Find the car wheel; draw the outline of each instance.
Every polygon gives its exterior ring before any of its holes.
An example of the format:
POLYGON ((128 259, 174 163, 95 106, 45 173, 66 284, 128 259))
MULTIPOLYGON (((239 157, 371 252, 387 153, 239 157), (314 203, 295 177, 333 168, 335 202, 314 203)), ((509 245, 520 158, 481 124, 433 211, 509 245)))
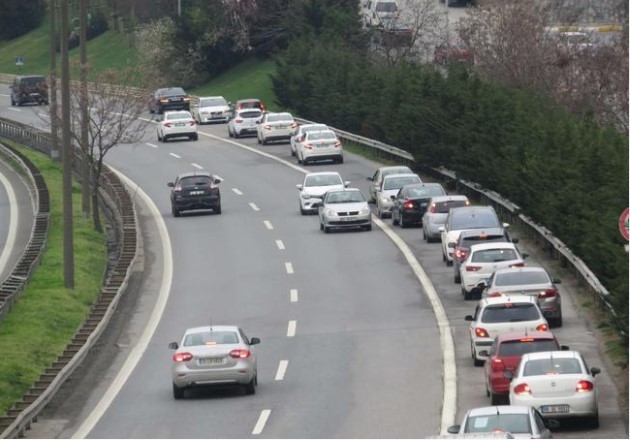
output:
POLYGON ((157 138, 158 142, 162 142, 163 140, 158 131, 157 134, 157 138))
POLYGON ((262 145, 267 145, 268 141, 263 137, 261 141, 262 145))
POLYGON ((196 133, 192 135, 192 140, 197 141, 198 139, 198 134, 196 133))
POLYGON ((240 138, 240 134, 236 132, 234 132, 233 135, 234 138, 240 138))
POLYGON ((399 221, 401 229, 402 228, 407 228, 408 226, 408 224, 404 222, 404 216, 402 212, 401 211, 399 221))
POLYGON ((234 136, 232 132, 229 128, 228 126, 228 134, 229 138, 233 138, 234 136))
POLYGON ((445 256, 446 264, 449 267, 453 265, 453 261, 448 259, 449 258, 445 256))
POLYGON ((555 327, 562 327, 563 323, 563 318, 561 313, 557 318, 555 318, 552 320, 554 328, 555 327))
POLYGON ((296 155, 296 153, 293 149, 292 147, 291 150, 291 156, 295 157, 296 155))
POLYGON ((468 292, 462 285, 461 289, 462 295, 463 295, 465 300, 471 300, 473 299, 472 292, 468 292))
POLYGON ((345 163, 344 162, 344 157, 342 156, 338 159, 338 163, 341 164, 345 163))
POLYGON ((16 105, 15 101, 11 98, 11 105, 14 106, 16 105))
POLYGON ((296 157, 296 159, 298 164, 302 164, 302 160, 300 158, 298 154, 296 157))
POLYGON ((399 223, 399 222, 396 218, 394 214, 394 212, 392 209, 392 225, 398 225, 399 223))
POLYGON ((366 231, 371 231, 372 229, 372 225, 368 225, 365 227, 366 231))
POLYGON ((306 215, 307 213, 307 211, 302 208, 301 203, 299 206, 299 210, 301 215, 306 215))
POLYGON ((175 217, 179 217, 180 215, 180 210, 178 209, 174 206, 172 206, 172 215, 175 217))
POLYGON ((328 233, 330 232, 330 228, 329 227, 324 225, 323 228, 324 233, 328 233))
POLYGON ((589 418, 588 421, 588 425, 592 428, 596 429, 599 428, 599 417, 597 413, 595 416, 589 418))
POLYGON ((442 258, 443 262, 445 262, 446 264, 447 260, 445 253, 444 255, 444 250, 442 253, 442 258))
POLYGON ((454 283, 458 284, 461 283, 461 277, 459 273, 457 272, 455 272, 454 275, 454 283))
POLYGON ((495 406, 500 405, 504 405, 505 396, 503 395, 499 395, 494 393, 490 393, 491 403, 491 405, 495 406))
POLYGON ((262 144, 262 142, 260 138, 261 137, 257 137, 257 142, 258 144, 262 144))
POLYGON ((179 400, 183 398, 185 389, 177 386, 173 383, 173 395, 174 399, 179 400))
POLYGON ((323 223, 320 222, 320 231, 324 231, 324 227, 323 223))
POLYGON ((164 143, 168 142, 168 137, 165 135, 162 136, 162 140, 164 143))
POLYGON ((256 384, 257 380, 256 379, 256 374, 249 383, 245 385, 245 393, 248 395, 254 395, 256 392, 256 384))

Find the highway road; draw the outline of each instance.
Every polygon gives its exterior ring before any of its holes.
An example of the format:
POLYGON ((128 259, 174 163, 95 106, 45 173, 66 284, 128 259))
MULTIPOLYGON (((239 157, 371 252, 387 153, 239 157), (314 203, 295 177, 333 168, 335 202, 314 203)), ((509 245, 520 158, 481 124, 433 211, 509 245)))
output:
MULTIPOLYGON (((225 124, 202 126, 200 140, 158 143, 151 125, 142 143, 113 150, 106 161, 138 185, 136 196, 145 247, 143 266, 133 277, 134 293, 120 305, 118 318, 93 355, 36 424, 29 437, 70 437, 78 433, 93 438, 243 438, 247 437, 282 438, 417 438, 439 434, 444 392, 442 376, 443 353, 436 318, 425 288, 388 232, 406 243, 425 272, 445 309, 455 346, 455 365, 457 373, 457 401, 450 417, 458 421, 470 407, 490 405, 483 388, 483 369, 473 367, 464 316, 474 311, 474 301, 465 302, 452 278, 452 269, 442 263, 440 245, 422 242, 420 229, 393 228, 389 219, 369 232, 320 233, 316 217, 299 215, 296 183, 301 183, 304 171, 336 170, 367 194, 367 180, 379 164, 348 153, 344 164, 297 167, 287 144, 258 146, 253 138, 229 142, 225 124), (209 323, 239 323, 249 335, 263 339, 258 347, 260 384, 256 396, 242 396, 240 390, 198 391, 182 402, 172 399, 169 372, 171 351, 166 348, 168 342, 178 340, 184 328, 209 323), (189 215, 176 219, 171 216, 167 184, 178 172, 204 169, 222 176, 223 215, 189 215), (171 261, 161 256, 172 249, 172 277, 165 308, 150 339, 143 339, 144 327, 152 322, 155 303, 159 305, 161 283, 171 261), (126 359, 139 353, 138 362, 124 382, 117 376, 126 359), (121 388, 107 400, 112 386, 121 388)), ((604 369, 598 379, 601 428, 595 431, 571 423, 553 434, 560 438, 628 438, 627 428, 618 403, 618 391, 602 357, 602 344, 584 322, 582 305, 587 299, 576 296, 567 277, 562 287, 565 326, 554 331, 561 343, 583 352, 590 365, 604 369)), ((8 109, 8 97, 0 97, 0 116, 40 125, 39 109, 8 109)), ((524 252, 537 253, 522 243, 524 252)))

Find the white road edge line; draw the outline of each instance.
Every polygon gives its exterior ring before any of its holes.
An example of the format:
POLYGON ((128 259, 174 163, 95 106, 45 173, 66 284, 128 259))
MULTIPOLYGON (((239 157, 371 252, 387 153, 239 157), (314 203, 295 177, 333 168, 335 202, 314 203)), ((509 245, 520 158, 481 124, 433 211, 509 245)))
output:
POLYGON ((250 202, 249 205, 254 211, 260 211, 260 207, 259 209, 256 204, 252 202, 250 202))
POLYGON ((264 409, 266 410, 262 410, 257 422, 252 432, 252 435, 257 435, 261 434, 270 415, 271 411, 270 409, 264 409))
POLYGON ((196 163, 191 163, 192 166, 198 169, 202 170, 203 168, 202 166, 196 163))
POLYGON ((276 381, 280 381, 284 379, 288 365, 289 361, 287 360, 281 360, 279 364, 277 372, 275 378, 276 381))
POLYGON ((18 213, 17 198, 13 187, 8 179, 2 174, 0 174, 0 182, 5 187, 9 204, 8 208, 10 212, 9 217, 9 225, 7 233, 7 238, 1 254, 0 252, 0 275, 3 271, 13 250, 17 236, 18 219, 18 213))
POLYGON ((273 226, 270 221, 266 220, 263 221, 263 222, 268 230, 272 230, 274 229, 273 226))
POLYGON ((156 149, 159 148, 157 145, 150 143, 147 142, 146 145, 148 146, 156 149))
POLYGON ((9 110, 17 112, 21 112, 22 110, 10 107, 8 107, 8 111, 9 110))
POLYGON ((232 190, 235 194, 243 196, 241 195, 243 195, 243 191, 242 193, 238 188, 232 188, 232 190))
POLYGON ((169 152, 169 155, 175 158, 179 159, 182 157, 176 154, 171 152, 170 154, 169 152))
POLYGON ((295 320, 291 320, 288 322, 287 331, 287 337, 294 337, 296 333, 296 329, 297 323, 295 320))
POLYGON ((291 289, 290 292, 290 301, 293 302, 298 302, 298 289, 291 289))
POLYGON ((283 240, 276 240, 276 244, 279 250, 285 250, 285 246, 283 242, 281 241, 283 240))
POLYGON ((109 407, 130 376, 146 350, 160 321, 166 307, 171 287, 173 272, 173 266, 171 242, 166 226, 158 208, 146 193, 130 179, 120 172, 110 167, 125 183, 128 187, 135 188, 135 192, 147 205, 157 226, 163 249, 163 273, 158 298, 150 317, 149 321, 137 345, 133 347, 122 367, 96 406, 71 438, 85 438, 91 431, 109 407))
POLYGON ((294 273, 294 269, 293 268, 292 263, 288 262, 285 262, 285 267, 287 274, 292 274, 294 273))

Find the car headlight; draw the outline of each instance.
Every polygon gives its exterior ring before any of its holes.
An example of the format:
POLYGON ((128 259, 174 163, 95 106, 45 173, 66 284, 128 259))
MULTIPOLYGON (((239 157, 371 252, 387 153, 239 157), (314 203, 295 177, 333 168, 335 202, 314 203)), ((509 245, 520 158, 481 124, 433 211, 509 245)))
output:
POLYGON ((326 208, 324 211, 324 215, 328 217, 336 217, 337 215, 337 214, 334 210, 330 208, 326 208))
POLYGON ((368 208, 362 208, 359 212, 360 215, 369 215, 370 213, 370 209, 368 208))
POLYGON ((302 192, 301 195, 302 198, 305 199, 310 199, 311 197, 311 195, 307 193, 302 192))
POLYGON ((381 202, 384 203, 391 203, 391 199, 390 198, 386 196, 382 196, 381 198, 381 202))

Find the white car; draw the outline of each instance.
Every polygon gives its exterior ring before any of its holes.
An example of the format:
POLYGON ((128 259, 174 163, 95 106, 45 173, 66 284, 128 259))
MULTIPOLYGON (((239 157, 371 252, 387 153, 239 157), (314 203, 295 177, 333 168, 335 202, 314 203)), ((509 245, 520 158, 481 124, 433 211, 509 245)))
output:
POLYGON ((290 140, 291 154, 292 156, 296 156, 298 147, 298 145, 304 141, 305 133, 309 131, 316 131, 327 130, 330 128, 325 124, 304 124, 298 126, 297 130, 294 136, 292 136, 290 140))
POLYGON ((257 135, 257 128, 262 118, 263 113, 260 109, 244 108, 234 110, 234 116, 228 122, 228 133, 229 137, 239 138, 239 137, 247 135, 257 135))
POLYGON ((384 177, 383 180, 382 185, 376 196, 377 214, 379 218, 383 218, 387 216, 391 216, 391 211, 393 203, 392 196, 396 196, 402 187, 409 184, 422 183, 420 177, 416 174, 391 174, 384 177))
POLYGON ((589 369, 581 354, 576 351, 550 351, 524 354, 511 380, 509 397, 511 405, 524 405, 536 408, 544 418, 555 419, 561 419, 579 417, 587 418, 591 426, 595 428, 599 426, 597 391, 595 376, 602 371, 595 367, 589 369))
POLYGON ((274 113, 266 112, 257 127, 257 139, 259 144, 265 145, 271 141, 278 141, 282 140, 287 141, 294 135, 297 128, 297 124, 291 114, 286 112, 274 113))
POLYGON ((450 267, 453 263, 453 254, 457 241, 462 230, 473 229, 508 228, 509 224, 500 222, 497 215, 492 206, 462 206, 464 207, 452 208, 448 212, 444 226, 437 228, 441 235, 443 261, 450 267))
POLYGON ((399 14, 399 9, 395 0, 368 0, 365 6, 364 15, 364 22, 367 27, 381 26, 385 26, 388 21, 395 20, 399 14))
POLYGON ((475 293, 480 297, 486 286, 484 282, 498 269, 522 267, 527 254, 521 254, 514 243, 504 242, 492 242, 471 245, 467 258, 461 263, 459 270, 462 294, 466 300, 471 299, 475 293))
POLYGON ((516 332, 548 331, 549 327, 535 298, 517 295, 486 298, 479 301, 474 315, 466 315, 465 320, 471 322, 469 329, 471 355, 475 366, 481 366, 484 362, 496 336, 501 333, 516 332))
POLYGON ((178 111, 165 111, 162 118, 158 123, 157 128, 157 137, 158 141, 167 142, 169 139, 179 137, 187 137, 192 140, 198 140, 197 124, 189 111, 183 110, 178 111))
POLYGON ((464 437, 493 438, 492 434, 497 434, 503 438, 527 438, 531 439, 546 438, 553 438, 547 425, 559 426, 559 424, 544 420, 537 410, 527 406, 514 406, 503 405, 499 406, 481 407, 468 410, 461 424, 449 427, 446 432, 464 437))
POLYGON ((298 144, 297 155, 297 162, 307 166, 308 162, 323 160, 331 160, 334 162, 343 163, 344 159, 343 152, 343 147, 341 142, 333 131, 328 129, 321 131, 310 131, 306 133, 303 141, 298 144))
POLYGON ((467 197, 463 195, 450 195, 446 196, 439 196, 433 197, 429 202, 428 210, 424 213, 422 222, 423 228, 423 237, 427 243, 438 240, 440 236, 439 228, 444 226, 449 210, 454 207, 468 206, 470 203, 467 197))
POLYGON ((368 231, 372 230, 371 215, 371 211, 367 202, 359 189, 353 188, 338 190, 332 190, 325 193, 321 202, 317 204, 320 224, 320 230, 327 233, 334 229, 346 229, 355 228, 364 229, 368 231))
POLYGON ((306 174, 303 183, 296 186, 300 192, 299 197, 299 208, 302 215, 309 213, 317 213, 317 206, 312 205, 321 202, 322 195, 331 190, 341 190, 348 186, 351 182, 342 180, 341 175, 337 172, 316 172, 306 174))
POLYGON ((380 189, 382 185, 383 178, 388 175, 393 174, 413 174, 413 171, 409 167, 405 166, 385 166, 377 169, 373 176, 365 178, 371 182, 369 189, 370 202, 376 203, 377 194, 380 189))
POLYGON ((198 124, 201 124, 213 122, 228 122, 231 115, 231 105, 223 96, 212 96, 208 97, 199 97, 193 100, 190 106, 191 113, 198 124))

